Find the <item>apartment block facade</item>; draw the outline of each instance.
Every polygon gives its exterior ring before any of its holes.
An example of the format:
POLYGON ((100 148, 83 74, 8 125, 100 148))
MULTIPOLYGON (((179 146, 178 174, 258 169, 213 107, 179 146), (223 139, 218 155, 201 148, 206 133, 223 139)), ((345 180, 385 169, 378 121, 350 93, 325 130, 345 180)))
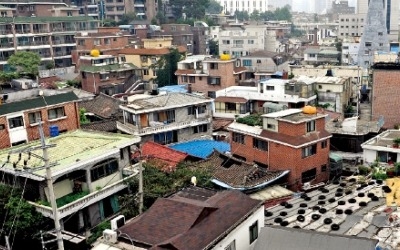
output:
POLYGON ((72 65, 72 58, 71 53, 76 48, 76 44, 74 36, 77 31, 95 31, 98 26, 98 21, 90 17, 74 16, 44 17, 38 16, 34 17, 0 17, 0 65, 3 70, 8 70, 7 59, 16 51, 27 50, 38 53, 43 62, 54 62, 55 67, 67 67, 72 65))
POLYGON ((117 128, 124 133, 141 136, 143 142, 149 141, 153 141, 164 145, 179 142, 188 141, 206 136, 211 136, 212 130, 211 122, 212 120, 212 99, 193 94, 183 93, 167 93, 154 96, 141 96, 137 97, 133 96, 128 97, 127 102, 119 107, 123 110, 123 121, 117 122, 117 128))
POLYGON ((325 119, 326 115, 316 113, 314 114, 306 114, 300 109, 289 109, 263 115, 263 123, 262 127, 255 127, 235 122, 229 125, 228 129, 231 139, 231 151, 233 156, 248 162, 253 162, 262 167, 272 170, 290 170, 287 181, 288 187, 293 190, 300 190, 303 185, 308 182, 314 184, 327 181, 329 177, 329 142, 331 135, 325 129, 325 119))

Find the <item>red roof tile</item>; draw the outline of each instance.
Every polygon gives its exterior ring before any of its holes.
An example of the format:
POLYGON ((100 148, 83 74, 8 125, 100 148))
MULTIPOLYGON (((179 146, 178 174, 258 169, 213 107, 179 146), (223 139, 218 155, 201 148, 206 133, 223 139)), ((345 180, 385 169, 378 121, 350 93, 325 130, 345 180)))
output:
POLYGON ((118 229, 122 233, 120 237, 125 237, 124 234, 135 242, 145 244, 151 249, 174 249, 178 250, 195 249, 203 249, 209 246, 213 241, 217 242, 233 229, 235 224, 244 221, 249 212, 262 206, 262 202, 255 200, 244 194, 238 191, 233 191, 229 190, 215 193, 209 193, 205 199, 198 199, 199 195, 191 195, 192 190, 197 193, 203 188, 191 187, 177 193, 171 197, 165 198, 158 198, 154 204, 144 213, 118 229))
POLYGON ((246 72, 247 70, 247 68, 245 67, 235 67, 234 69, 234 73, 237 74, 237 73, 246 72))
POLYGON ((215 99, 215 102, 221 102, 238 103, 245 103, 248 101, 245 98, 239 97, 220 96, 215 99))
POLYGON ((142 157, 144 157, 150 161, 154 164, 160 169, 164 171, 170 171, 175 169, 176 165, 182 161, 185 160, 188 154, 178 151, 157 143, 149 141, 143 144, 142 149, 142 157))

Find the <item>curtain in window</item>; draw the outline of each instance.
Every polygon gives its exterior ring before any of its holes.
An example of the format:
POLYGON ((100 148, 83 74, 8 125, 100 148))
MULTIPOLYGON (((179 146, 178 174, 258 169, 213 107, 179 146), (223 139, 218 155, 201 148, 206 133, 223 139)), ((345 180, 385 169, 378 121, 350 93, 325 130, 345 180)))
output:
POLYGON ((103 201, 102 199, 99 203, 99 208, 100 216, 101 220, 104 220, 105 219, 104 210, 104 206, 103 201))
POLYGON ((116 195, 114 195, 110 197, 110 201, 113 212, 114 213, 118 212, 119 210, 119 205, 118 200, 116 195))

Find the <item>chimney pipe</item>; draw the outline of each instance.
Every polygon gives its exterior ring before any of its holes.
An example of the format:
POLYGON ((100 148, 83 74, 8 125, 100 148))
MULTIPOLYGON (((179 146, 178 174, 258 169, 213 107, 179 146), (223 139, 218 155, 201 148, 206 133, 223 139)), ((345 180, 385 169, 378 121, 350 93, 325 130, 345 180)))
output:
POLYGON ((314 40, 313 45, 317 46, 318 45, 318 41, 317 37, 318 33, 318 29, 316 26, 314 29, 314 35, 313 36, 314 40))

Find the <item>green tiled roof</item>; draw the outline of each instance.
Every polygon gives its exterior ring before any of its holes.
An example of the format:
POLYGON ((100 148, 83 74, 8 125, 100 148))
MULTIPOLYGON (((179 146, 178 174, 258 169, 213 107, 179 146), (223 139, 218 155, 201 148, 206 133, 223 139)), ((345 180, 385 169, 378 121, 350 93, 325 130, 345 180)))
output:
POLYGON ((103 72, 122 71, 127 70, 138 69, 138 67, 131 63, 126 63, 122 64, 113 64, 101 66, 93 66, 85 65, 81 66, 80 71, 83 72, 88 72, 92 73, 103 72))
POLYGON ((40 96, 28 99, 24 99, 24 100, 7 103, 0 105, 0 116, 3 115, 15 112, 32 109, 49 106, 49 105, 53 105, 57 104, 62 103, 78 100, 78 98, 75 93, 71 91, 66 93, 59 94, 48 96, 40 96))
POLYGON ((58 22, 79 21, 98 21, 92 17, 86 16, 71 16, 57 17, 49 16, 41 17, 37 16, 39 17, 14 17, 16 18, 10 17, 0 17, 0 23, 13 23, 11 22, 18 23, 41 23, 58 22))
MULTIPOLYGON (((46 144, 55 144, 56 146, 48 149, 49 157, 52 163, 58 163, 52 169, 52 173, 53 177, 58 177, 83 167, 102 160, 111 156, 119 155, 120 148, 124 148, 133 144, 140 142, 140 137, 135 137, 131 135, 125 135, 117 133, 111 133, 79 130, 69 132, 60 134, 59 136, 46 138, 46 144)), ((31 152, 36 155, 42 156, 42 149, 36 147, 40 145, 40 139, 29 143, 16 146, 11 148, 0 150, 0 166, 4 166, 2 170, 6 172, 15 173, 13 167, 12 163, 18 161, 18 153, 12 153, 9 162, 7 162, 7 156, 11 150, 18 151, 28 148, 36 148, 31 152)), ((23 153, 20 161, 17 166, 20 175, 37 180, 43 180, 46 175, 45 169, 33 170, 44 165, 43 160, 36 157, 31 157, 27 163, 28 170, 23 170, 23 160, 28 158, 27 154, 23 153), (35 173, 33 176, 29 172, 35 173)))

